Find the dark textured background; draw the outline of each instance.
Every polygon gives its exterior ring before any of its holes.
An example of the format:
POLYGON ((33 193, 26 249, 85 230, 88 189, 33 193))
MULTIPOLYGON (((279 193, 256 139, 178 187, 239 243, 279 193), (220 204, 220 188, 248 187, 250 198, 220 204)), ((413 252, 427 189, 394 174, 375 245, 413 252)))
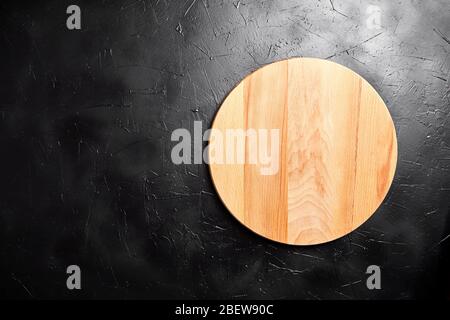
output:
POLYGON ((215 298, 396 299, 430 297, 450 298, 450 130, 450 1, 292 1, 220 0, 155 1, 75 1, 82 9, 82 31, 66 30, 66 7, 73 2, 55 0, 44 2, 1 1, 0 8, 0 297, 25 298, 215 298), (181 127, 192 128, 193 120, 202 120, 206 130, 226 93, 248 73, 267 63, 293 56, 310 56, 334 60, 360 73, 378 90, 392 114, 398 134, 399 160, 394 183, 385 202, 368 222, 350 235, 328 244, 309 247, 293 247, 270 242, 246 230, 227 211, 215 194, 206 165, 174 166, 170 160, 172 130, 181 127), (382 290, 369 291, 365 285, 365 270, 370 263, 382 266, 382 290), (82 290, 77 292, 66 290, 66 266, 77 263, 82 269, 82 290), (370 31, 366 25, 368 4, 380 5, 382 29, 370 31))

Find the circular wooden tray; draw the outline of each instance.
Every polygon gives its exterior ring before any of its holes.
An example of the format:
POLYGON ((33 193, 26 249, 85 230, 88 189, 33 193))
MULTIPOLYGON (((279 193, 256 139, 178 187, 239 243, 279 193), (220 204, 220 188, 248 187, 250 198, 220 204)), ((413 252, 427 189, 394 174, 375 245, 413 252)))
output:
POLYGON ((367 220, 383 201, 393 180, 397 158, 397 143, 394 125, 388 110, 380 97, 370 84, 353 71, 334 62, 310 58, 295 58, 277 62, 263 67, 248 76, 236 86, 224 101, 214 120, 209 148, 210 168, 213 182, 221 199, 232 214, 243 224, 256 233, 278 242, 299 245, 317 244, 327 242, 348 234, 367 220), (232 147, 232 134, 227 135, 227 131, 247 134, 243 141, 244 161, 239 161, 236 155, 241 147, 237 141, 232 147), (219 136, 223 138, 222 148, 225 156, 218 156, 218 147, 219 136), (269 152, 270 157, 260 156, 261 149, 269 152), (277 146, 276 132, 278 128, 279 137, 277 146))

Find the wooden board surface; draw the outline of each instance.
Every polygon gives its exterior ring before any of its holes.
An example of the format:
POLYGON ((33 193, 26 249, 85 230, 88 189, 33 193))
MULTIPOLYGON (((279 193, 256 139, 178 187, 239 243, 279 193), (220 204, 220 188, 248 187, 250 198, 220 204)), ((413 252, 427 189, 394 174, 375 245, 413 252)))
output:
MULTIPOLYGON (((228 95, 218 112, 212 126, 226 137, 226 129, 241 129, 248 133, 250 128, 259 133, 259 129, 279 129, 279 143, 272 153, 277 152, 279 167, 275 174, 261 174, 268 163, 250 161, 255 158, 255 140, 249 141, 250 134, 244 137, 245 161, 217 161, 217 147, 209 149, 211 175, 218 194, 231 213, 242 223, 256 233, 278 242, 300 245, 317 244, 333 240, 345 235, 357 228, 373 214, 385 197, 393 179, 397 158, 397 143, 395 129, 389 112, 381 98, 369 83, 350 69, 329 61, 310 58, 295 58, 269 64, 249 75, 228 95)), ((226 155, 239 149, 239 144, 223 143, 223 151, 226 155)), ((209 142, 211 148, 218 140, 218 135, 209 142)), ((265 142, 258 134, 258 142, 265 142)))

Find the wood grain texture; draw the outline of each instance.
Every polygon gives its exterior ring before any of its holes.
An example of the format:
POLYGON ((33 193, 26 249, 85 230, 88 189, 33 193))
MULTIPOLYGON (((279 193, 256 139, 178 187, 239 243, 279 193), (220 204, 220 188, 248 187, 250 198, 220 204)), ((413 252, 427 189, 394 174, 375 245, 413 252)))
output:
MULTIPOLYGON (((267 238, 284 243, 302 245, 323 243, 343 236, 354 230, 369 218, 383 201, 392 182, 397 160, 397 143, 394 125, 387 108, 380 97, 370 84, 353 71, 333 62, 310 58, 293 58, 268 65, 256 71, 244 79, 225 99, 211 127, 218 130, 232 129, 280 129, 280 143, 278 150, 279 170, 274 175, 261 175, 261 164, 253 164, 248 161, 254 151, 250 149, 247 136, 245 142, 245 163, 210 163, 211 175, 217 191, 225 205, 238 220, 253 231, 267 238)), ((225 148, 225 154, 237 151, 225 148)))

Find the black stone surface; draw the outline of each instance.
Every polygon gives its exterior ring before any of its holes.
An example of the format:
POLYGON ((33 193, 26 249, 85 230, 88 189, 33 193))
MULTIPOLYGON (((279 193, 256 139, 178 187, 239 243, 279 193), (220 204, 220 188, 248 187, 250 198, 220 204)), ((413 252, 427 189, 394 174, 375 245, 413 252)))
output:
POLYGON ((82 11, 82 30, 70 32, 66 27, 66 9, 72 2, 56 1, 0 2, 0 294, 4 298, 215 298, 365 299, 450 298, 450 121, 450 1, 292 1, 220 0, 156 1, 75 1, 82 11), (245 75, 262 65, 293 56, 310 56, 333 60, 353 69, 367 79, 383 97, 395 121, 399 145, 399 160, 394 183, 384 203, 370 220, 352 234, 331 243, 309 247, 293 247, 270 242, 248 231, 229 214, 214 191, 207 165, 174 165, 170 159, 172 130, 182 127, 192 130, 193 120, 202 120, 206 130, 224 97, 245 75), (77 263, 82 269, 82 291, 66 290, 66 266, 77 263), (382 267, 382 290, 367 290, 365 270, 371 263, 382 267), (381 29, 369 29, 366 23, 369 3, 381 8, 381 29))

